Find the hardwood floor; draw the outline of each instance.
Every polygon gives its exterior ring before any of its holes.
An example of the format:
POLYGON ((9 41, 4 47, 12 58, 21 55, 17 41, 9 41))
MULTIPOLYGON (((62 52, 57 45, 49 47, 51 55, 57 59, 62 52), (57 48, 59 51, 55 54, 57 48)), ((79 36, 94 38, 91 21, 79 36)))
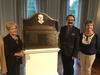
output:
MULTIPOLYGON (((90 75, 100 75, 100 59, 96 58, 93 65, 92 70, 92 74, 90 75)), ((58 71, 59 75, 63 75, 63 68, 60 54, 58 54, 58 71)), ((78 65, 77 65, 76 61, 78 60, 76 59, 73 61, 75 62, 74 67, 74 75, 81 75, 81 67, 78 65)), ((23 60, 23 64, 20 65, 20 75, 25 75, 25 66, 24 57, 23 60)), ((1 69, 0 71, 0 75, 7 75, 5 74, 1 74, 1 69)))
MULTIPOLYGON (((91 75, 100 75, 100 58, 96 58, 92 67, 92 71, 91 69, 92 73, 91 75)), ((81 66, 79 65, 77 65, 77 59, 75 59, 74 62, 74 67, 73 65, 74 69, 74 75, 81 75, 81 66)), ((59 75, 63 75, 63 68, 60 54, 58 54, 58 71, 59 75)))

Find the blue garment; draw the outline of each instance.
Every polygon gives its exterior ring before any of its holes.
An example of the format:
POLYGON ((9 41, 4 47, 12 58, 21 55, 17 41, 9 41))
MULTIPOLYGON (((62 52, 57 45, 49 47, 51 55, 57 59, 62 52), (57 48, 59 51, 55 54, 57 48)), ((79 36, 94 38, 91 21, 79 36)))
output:
POLYGON ((83 37, 83 33, 81 33, 80 36, 80 51, 85 54, 89 55, 96 54, 100 48, 100 37, 96 32, 93 38, 92 39, 90 44, 83 44, 82 41, 83 37))

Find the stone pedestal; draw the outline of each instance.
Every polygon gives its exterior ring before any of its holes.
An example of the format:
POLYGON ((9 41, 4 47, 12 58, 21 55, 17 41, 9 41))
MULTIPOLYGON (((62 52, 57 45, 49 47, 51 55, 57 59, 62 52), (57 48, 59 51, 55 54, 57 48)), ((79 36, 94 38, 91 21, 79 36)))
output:
POLYGON ((50 48, 46 49, 33 49, 25 50, 25 62, 26 72, 25 70, 26 74, 27 75, 58 75, 57 69, 58 57, 58 51, 61 49, 57 48, 50 48))

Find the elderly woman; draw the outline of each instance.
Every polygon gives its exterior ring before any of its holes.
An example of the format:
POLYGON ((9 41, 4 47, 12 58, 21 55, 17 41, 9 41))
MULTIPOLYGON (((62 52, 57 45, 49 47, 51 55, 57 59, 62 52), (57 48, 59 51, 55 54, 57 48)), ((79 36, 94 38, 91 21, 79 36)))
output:
POLYGON ((94 23, 92 20, 87 20, 84 24, 84 26, 86 30, 85 32, 80 34, 80 52, 81 66, 81 72, 82 74, 80 75, 91 75, 91 68, 93 63, 95 59, 96 54, 100 48, 100 36, 96 33, 93 31, 94 23))
POLYGON ((22 62, 22 57, 24 56, 24 52, 22 50, 22 42, 19 36, 17 34, 16 36, 17 30, 17 25, 15 23, 9 22, 8 22, 6 26, 7 30, 9 33, 8 35, 4 37, 4 49, 5 47, 4 51, 5 49, 5 54, 7 66, 7 71, 8 69, 7 75, 20 75, 20 65, 22 62))
POLYGON ((6 64, 4 52, 4 43, 1 35, 1 31, 0 33, 0 64, 1 72, 2 74, 7 72, 6 64))

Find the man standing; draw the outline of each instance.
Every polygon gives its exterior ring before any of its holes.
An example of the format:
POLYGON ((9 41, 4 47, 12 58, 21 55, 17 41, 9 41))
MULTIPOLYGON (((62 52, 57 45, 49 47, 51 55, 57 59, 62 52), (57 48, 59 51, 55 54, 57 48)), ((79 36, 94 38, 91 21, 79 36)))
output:
POLYGON ((60 33, 59 37, 60 35, 60 49, 62 50, 60 50, 63 66, 64 71, 63 75, 73 75, 74 71, 73 67, 74 63, 74 59, 77 57, 79 48, 79 38, 80 30, 77 28, 73 26, 75 19, 76 18, 72 15, 68 15, 66 18, 66 22, 68 24, 62 27, 61 28, 60 33))

